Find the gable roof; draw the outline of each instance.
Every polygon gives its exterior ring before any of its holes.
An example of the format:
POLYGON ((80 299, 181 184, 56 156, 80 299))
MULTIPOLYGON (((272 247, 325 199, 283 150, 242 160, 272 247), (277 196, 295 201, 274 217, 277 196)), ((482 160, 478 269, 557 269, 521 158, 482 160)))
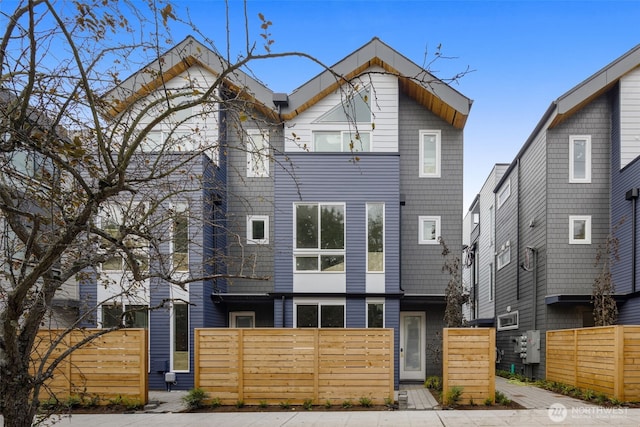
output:
POLYGON ((342 83, 364 73, 370 67, 379 66, 389 73, 398 77, 400 89, 405 93, 447 122, 457 128, 462 129, 465 124, 473 101, 463 95, 441 80, 437 78, 384 43, 376 37, 337 63, 310 80, 290 94, 287 107, 282 109, 282 117, 288 121, 312 106, 324 97, 337 90, 342 83), (342 76, 345 80, 337 79, 336 75, 342 76))
MULTIPOLYGON (((111 101, 111 109, 106 112, 110 116, 115 116, 124 110, 127 106, 151 93, 159 88, 164 84, 193 66, 201 66, 217 77, 228 70, 228 63, 218 54, 191 36, 187 36, 185 39, 170 49, 155 60, 132 75, 106 94, 106 98, 111 101)), ((264 85, 241 70, 236 70, 224 76, 224 82, 232 91, 252 101, 253 106, 269 117, 276 118, 277 112, 272 104, 273 92, 264 85)))

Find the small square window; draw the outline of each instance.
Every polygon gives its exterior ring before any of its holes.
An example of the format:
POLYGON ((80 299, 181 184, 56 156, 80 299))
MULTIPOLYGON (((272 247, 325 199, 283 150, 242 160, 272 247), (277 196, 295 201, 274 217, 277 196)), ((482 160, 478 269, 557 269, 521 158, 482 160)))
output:
POLYGON ((255 215, 247 217, 247 244, 269 244, 269 216, 262 216, 255 215))
POLYGON ((419 244, 438 244, 438 239, 441 235, 440 216, 419 216, 419 244))
POLYGON ((518 329, 519 325, 519 315, 518 311, 512 312, 500 315, 497 317, 498 323, 497 328, 499 331, 506 330, 518 329))
POLYGON ((569 216, 569 244, 591 244, 591 216, 569 216))

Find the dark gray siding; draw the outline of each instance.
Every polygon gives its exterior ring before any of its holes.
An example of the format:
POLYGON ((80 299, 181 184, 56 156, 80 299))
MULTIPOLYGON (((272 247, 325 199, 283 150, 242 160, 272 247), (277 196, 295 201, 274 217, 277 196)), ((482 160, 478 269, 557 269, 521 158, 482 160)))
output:
POLYGON ((401 209, 402 287, 407 294, 422 294, 443 295, 449 277, 442 272, 443 259, 441 245, 418 245, 418 216, 441 216, 441 234, 452 253, 460 254, 462 242, 463 150, 463 131, 454 128, 402 93, 399 102, 400 193, 405 196, 406 203, 401 209), (419 178, 419 134, 420 130, 441 130, 441 178, 419 178))
MULTIPOLYGON (((392 225, 398 222, 399 206, 398 155, 361 154, 359 161, 354 163, 349 155, 298 153, 290 153, 291 170, 276 169, 275 220, 275 245, 278 249, 275 258, 275 292, 293 292, 293 204, 298 201, 319 202, 346 202, 346 272, 348 293, 363 292, 365 288, 365 243, 366 223, 365 206, 367 202, 384 202, 386 223, 385 246, 386 268, 385 273, 387 290, 398 290, 398 242, 397 233, 392 233, 392 225)), ((284 161, 283 156, 276 156, 276 161, 284 161)), ((322 287, 319 283, 318 292, 322 292, 322 287)))
POLYGON ((548 214, 548 236, 547 249, 548 253, 547 290, 548 295, 563 294, 590 294, 598 270, 594 265, 599 245, 604 242, 609 231, 610 146, 610 111, 606 96, 601 96, 556 128, 548 131, 548 187, 547 192, 548 214), (591 135, 592 159, 592 176, 591 183, 569 183, 569 135, 591 135), (591 215, 592 227, 591 245, 569 245, 569 215, 591 215))

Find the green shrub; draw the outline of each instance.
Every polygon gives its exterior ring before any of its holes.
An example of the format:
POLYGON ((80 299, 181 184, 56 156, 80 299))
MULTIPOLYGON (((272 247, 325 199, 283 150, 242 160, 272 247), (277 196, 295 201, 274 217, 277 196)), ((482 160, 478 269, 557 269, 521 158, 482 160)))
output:
POLYGON ((82 400, 79 396, 75 395, 70 395, 62 402, 61 402, 63 406, 69 409, 77 408, 81 406, 82 400))
POLYGON ((484 404, 486 406, 492 406, 494 402, 493 401, 490 397, 489 397, 485 399, 484 404))
POLYGON ((593 390, 587 389, 582 392, 582 398, 585 400, 590 401, 595 398, 595 393, 593 390))
POLYGON ((303 403, 303 408, 306 410, 312 410, 313 406, 313 400, 311 399, 305 399, 303 403))
POLYGON ((373 403, 371 399, 367 397, 361 397, 359 400, 360 406, 369 408, 369 407, 373 406, 373 403))
POLYGON ((238 399, 240 400, 237 400, 235 405, 237 409, 238 408, 243 408, 245 405, 244 401, 242 399, 238 399))
POLYGON ((424 386, 429 389, 436 390, 442 390, 442 381, 441 377, 437 376, 429 376, 425 381, 424 386))
POLYGON ((324 405, 326 409, 327 409, 331 408, 332 404, 332 403, 328 398, 325 402, 325 405, 324 405))
POLYGON ((453 386, 447 391, 446 396, 446 400, 447 404, 454 406, 458 404, 460 400, 463 391, 463 387, 459 386, 453 386))
POLYGON ((289 400, 287 400, 279 403, 279 406, 283 409, 289 409, 291 406, 291 404, 289 400))
POLYGON ((342 408, 348 409, 349 408, 353 407, 353 404, 351 400, 349 399, 348 399, 342 402, 342 408))
POLYGON ((259 407, 264 409, 268 407, 268 404, 266 400, 260 400, 259 403, 259 407))
POLYGON ((204 405, 204 400, 208 399, 209 396, 207 392, 201 388, 194 388, 189 390, 187 394, 182 398, 183 402, 186 404, 188 409, 192 410, 202 408, 204 405))
POLYGON ((391 397, 386 397, 384 400, 386 406, 390 407, 394 405, 395 402, 394 401, 391 397))
POLYGON ((495 400, 497 404, 502 405, 506 405, 504 406, 511 404, 511 401, 506 395, 499 391, 495 391, 495 400))
POLYGON ((210 405, 211 408, 217 408, 221 406, 221 402, 220 398, 216 397, 212 399, 210 405))

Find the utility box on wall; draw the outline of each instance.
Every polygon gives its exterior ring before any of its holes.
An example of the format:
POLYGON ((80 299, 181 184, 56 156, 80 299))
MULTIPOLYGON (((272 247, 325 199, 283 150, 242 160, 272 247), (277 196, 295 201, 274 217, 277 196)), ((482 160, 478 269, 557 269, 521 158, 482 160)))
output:
POLYGON ((524 364, 533 364, 540 363, 540 330, 530 330, 520 336, 520 357, 524 364))

